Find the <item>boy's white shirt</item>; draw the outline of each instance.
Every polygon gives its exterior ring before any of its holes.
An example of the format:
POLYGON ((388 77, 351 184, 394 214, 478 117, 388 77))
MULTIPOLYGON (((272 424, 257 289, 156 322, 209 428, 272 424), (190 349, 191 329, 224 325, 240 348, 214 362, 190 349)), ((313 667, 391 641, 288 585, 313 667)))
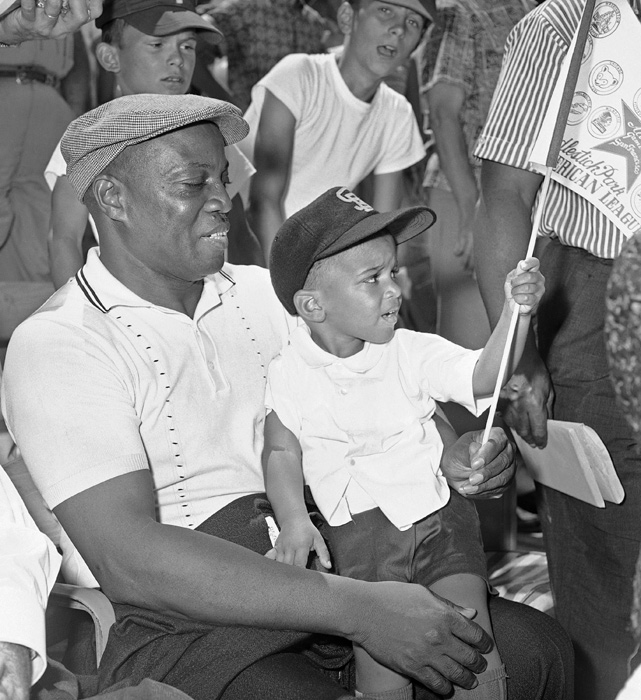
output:
POLYGON ((455 401, 478 416, 488 408, 490 397, 475 400, 472 391, 472 376, 481 351, 466 350, 436 335, 399 330, 387 344, 366 344, 362 351, 348 358, 339 358, 323 350, 314 343, 306 325, 293 330, 287 345, 269 367, 266 401, 268 410, 275 410, 280 420, 299 440, 303 455, 303 472, 321 512, 330 525, 341 525, 350 521, 353 514, 377 507, 401 530, 443 507, 449 501, 449 487, 439 468, 443 443, 432 419, 437 401, 455 401))

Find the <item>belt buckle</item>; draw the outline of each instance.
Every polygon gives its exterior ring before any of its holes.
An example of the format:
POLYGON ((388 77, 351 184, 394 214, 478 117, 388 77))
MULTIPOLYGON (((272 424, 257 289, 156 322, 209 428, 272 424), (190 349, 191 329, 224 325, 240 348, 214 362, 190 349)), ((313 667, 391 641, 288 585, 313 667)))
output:
POLYGON ((16 83, 20 85, 25 84, 32 82, 28 75, 27 71, 22 69, 17 69, 16 72, 16 78, 15 76, 16 83))

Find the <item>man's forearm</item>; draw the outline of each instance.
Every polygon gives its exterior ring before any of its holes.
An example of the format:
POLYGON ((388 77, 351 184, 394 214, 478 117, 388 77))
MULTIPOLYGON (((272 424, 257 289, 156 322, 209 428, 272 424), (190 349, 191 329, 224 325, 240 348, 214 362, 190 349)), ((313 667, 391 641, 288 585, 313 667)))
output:
POLYGON ((532 206, 540 180, 539 176, 495 163, 485 162, 483 166, 482 185, 482 195, 475 228, 475 264, 479 286, 492 328, 496 326, 502 312, 505 299, 504 284, 507 275, 525 255, 531 231, 531 220, 532 206), (524 191, 504 185, 511 176, 525 178, 524 191))
POLYGON ((0 698, 6 698, 12 700, 28 700, 30 692, 32 672, 31 651, 22 645, 0 641, 0 698))

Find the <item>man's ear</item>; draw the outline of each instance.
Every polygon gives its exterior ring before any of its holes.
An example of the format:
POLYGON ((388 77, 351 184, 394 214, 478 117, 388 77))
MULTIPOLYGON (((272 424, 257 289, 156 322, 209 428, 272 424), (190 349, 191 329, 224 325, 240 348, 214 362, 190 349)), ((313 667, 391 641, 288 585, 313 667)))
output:
POLYGON ((354 14, 354 9, 350 3, 345 0, 339 7, 337 13, 337 23, 340 30, 344 35, 348 36, 352 31, 352 26, 354 14))
POLYGON ((110 175, 102 174, 97 177, 91 185, 92 191, 97 207, 110 219, 117 221, 124 221, 126 218, 126 211, 122 194, 122 185, 119 180, 110 175))
POLYGON ((299 316, 305 321, 311 323, 321 323, 325 318, 325 312, 318 299, 318 293, 313 290, 303 290, 298 291, 294 294, 293 301, 299 316))
POLYGON ((101 41, 96 48, 96 58, 103 69, 109 72, 116 73, 120 73, 120 59, 118 47, 112 45, 101 41))

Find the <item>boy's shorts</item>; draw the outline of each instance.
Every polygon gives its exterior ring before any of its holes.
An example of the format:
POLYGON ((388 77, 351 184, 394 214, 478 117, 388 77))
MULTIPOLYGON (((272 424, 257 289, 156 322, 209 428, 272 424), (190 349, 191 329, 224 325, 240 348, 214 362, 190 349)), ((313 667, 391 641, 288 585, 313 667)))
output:
POLYGON ((444 507, 416 523, 402 532, 377 508, 353 515, 353 521, 341 526, 325 526, 324 533, 328 540, 336 572, 340 575, 370 582, 385 581, 411 582, 428 586, 447 576, 463 573, 476 574, 487 582, 487 569, 477 512, 473 503, 452 490, 450 500, 444 507))

